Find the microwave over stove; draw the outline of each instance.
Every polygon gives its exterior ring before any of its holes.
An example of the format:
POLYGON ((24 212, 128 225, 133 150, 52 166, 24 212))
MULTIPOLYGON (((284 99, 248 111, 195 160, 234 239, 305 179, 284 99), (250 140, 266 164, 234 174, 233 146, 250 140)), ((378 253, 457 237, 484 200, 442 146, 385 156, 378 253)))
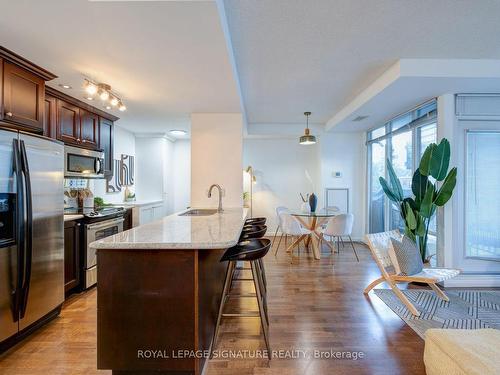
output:
POLYGON ((64 176, 68 178, 104 178, 104 152, 90 150, 69 146, 65 146, 65 157, 64 161, 65 167, 64 172, 64 176))

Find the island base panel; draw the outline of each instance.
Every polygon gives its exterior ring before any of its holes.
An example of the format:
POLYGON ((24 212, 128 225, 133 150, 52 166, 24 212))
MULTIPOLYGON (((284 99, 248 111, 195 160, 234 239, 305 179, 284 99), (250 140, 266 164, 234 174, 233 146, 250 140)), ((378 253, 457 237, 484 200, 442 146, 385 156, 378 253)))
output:
POLYGON ((206 358, 182 358, 172 355, 180 350, 209 350, 215 326, 227 264, 219 262, 224 250, 154 250, 98 249, 98 276, 97 361, 98 369, 112 369, 114 374, 133 375, 153 373, 157 374, 201 374, 206 358), (150 353, 161 350, 163 354, 155 359, 150 353))

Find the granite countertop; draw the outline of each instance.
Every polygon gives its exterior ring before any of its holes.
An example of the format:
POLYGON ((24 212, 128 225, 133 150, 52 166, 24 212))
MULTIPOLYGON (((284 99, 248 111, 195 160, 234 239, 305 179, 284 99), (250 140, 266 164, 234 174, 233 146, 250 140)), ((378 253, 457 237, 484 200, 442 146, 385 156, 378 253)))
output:
POLYGON ((91 243, 90 247, 96 249, 218 249, 229 248, 237 243, 248 212, 248 208, 226 208, 223 212, 207 216, 181 216, 177 213, 164 217, 157 221, 142 225, 103 239, 91 243))
POLYGON ((132 207, 136 207, 156 204, 160 203, 164 203, 163 202, 162 200, 143 200, 141 201, 132 201, 117 203, 113 203, 112 206, 119 207, 127 207, 125 208, 132 207))

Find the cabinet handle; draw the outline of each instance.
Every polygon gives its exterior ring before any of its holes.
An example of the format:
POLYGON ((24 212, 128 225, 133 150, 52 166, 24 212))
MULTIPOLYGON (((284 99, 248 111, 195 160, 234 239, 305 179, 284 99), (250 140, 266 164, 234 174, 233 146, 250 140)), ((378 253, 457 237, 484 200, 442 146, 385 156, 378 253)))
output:
POLYGON ((6 114, 5 112, 6 116, 11 117, 13 116, 12 112, 6 112, 6 114))

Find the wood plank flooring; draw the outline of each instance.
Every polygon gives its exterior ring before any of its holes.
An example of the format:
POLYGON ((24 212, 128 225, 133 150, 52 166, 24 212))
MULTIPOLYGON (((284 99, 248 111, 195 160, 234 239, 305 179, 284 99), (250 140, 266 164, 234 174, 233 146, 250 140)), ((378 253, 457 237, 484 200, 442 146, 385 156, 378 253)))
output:
MULTIPOLYGON (((265 260, 268 283, 268 299, 270 322, 270 334, 272 350, 302 350, 312 354, 317 350, 327 353, 331 350, 363 352, 364 358, 355 361, 350 359, 318 359, 310 358, 261 360, 249 358, 243 359, 214 359, 210 361, 206 370, 207 375, 288 374, 425 374, 422 358, 424 343, 409 327, 372 293, 368 298, 363 295, 363 288, 378 276, 378 271, 366 247, 360 244, 355 245, 361 260, 358 264, 350 247, 341 248, 340 254, 331 254, 327 247, 323 247, 321 261, 313 260, 311 253, 305 253, 303 247, 299 257, 295 256, 292 263, 283 242, 277 257, 269 253, 265 260)), ((61 316, 7 352, 0 356, 0 373, 16 375, 47 374, 109 374, 109 371, 97 371, 96 366, 96 301, 97 289, 73 297, 65 303, 61 316)), ((222 326, 217 351, 232 350, 234 355, 239 350, 265 349, 258 318, 225 318, 222 326)), ((253 299, 231 300, 226 311, 234 311, 244 308, 256 311, 256 304, 253 299)), ((246 280, 234 283, 234 290, 250 291, 252 286, 246 280)))

